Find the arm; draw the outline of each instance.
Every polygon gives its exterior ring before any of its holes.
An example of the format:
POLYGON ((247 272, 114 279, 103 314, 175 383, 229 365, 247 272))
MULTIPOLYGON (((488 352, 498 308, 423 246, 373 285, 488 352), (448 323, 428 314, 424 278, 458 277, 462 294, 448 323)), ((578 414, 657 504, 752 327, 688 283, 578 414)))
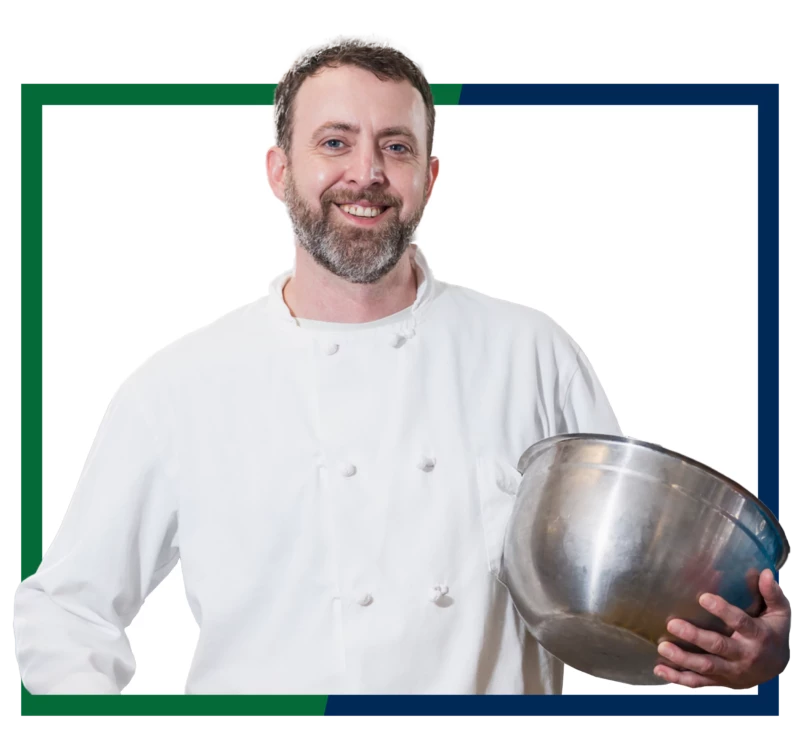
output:
POLYGON ((64 519, 37 571, 20 583, 15 596, 14 625, 16 652, 23 684, 33 694, 117 694, 131 681, 136 665, 125 631, 148 595, 167 575, 178 561, 177 504, 164 451, 164 436, 145 415, 129 378, 111 400, 90 451, 64 519))
POLYGON ((575 364, 570 374, 563 397, 560 402, 560 412, 557 418, 556 433, 587 433, 608 434, 621 436, 622 432, 608 399, 590 362, 581 349, 573 343, 576 354, 575 364))

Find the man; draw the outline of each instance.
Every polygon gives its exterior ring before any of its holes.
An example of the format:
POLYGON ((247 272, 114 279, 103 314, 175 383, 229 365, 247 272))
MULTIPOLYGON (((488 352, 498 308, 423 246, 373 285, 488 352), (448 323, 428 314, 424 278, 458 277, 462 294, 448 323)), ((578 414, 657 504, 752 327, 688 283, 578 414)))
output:
MULTIPOLYGON (((277 143, 266 155, 271 190, 287 207, 296 235, 296 267, 274 279, 266 296, 171 344, 146 361, 122 385, 107 410, 62 526, 37 572, 18 587, 14 625, 22 680, 31 693, 120 693, 136 667, 125 631, 147 596, 181 559, 189 605, 201 628, 186 687, 186 693, 559 693, 564 667, 529 635, 500 579, 502 540, 520 478, 514 464, 525 449, 544 437, 563 432, 621 432, 591 365, 573 340, 544 314, 435 280, 425 258, 411 241, 438 176, 439 160, 431 155, 435 115, 429 85, 416 65, 393 49, 348 40, 310 53, 291 68, 275 91, 277 143)), ((707 656, 669 650, 657 672, 666 680, 693 686, 717 684, 743 688, 778 675, 788 660, 789 606, 767 571, 759 583, 768 609, 753 619, 713 596, 714 612, 737 629, 731 638, 673 623, 681 637, 707 650, 707 656)))

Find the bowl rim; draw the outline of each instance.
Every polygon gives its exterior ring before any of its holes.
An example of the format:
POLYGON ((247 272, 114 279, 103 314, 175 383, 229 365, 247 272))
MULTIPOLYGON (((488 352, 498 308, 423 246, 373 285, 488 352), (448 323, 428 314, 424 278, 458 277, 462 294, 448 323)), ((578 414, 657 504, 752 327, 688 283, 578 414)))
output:
POLYGON ((775 515, 764 502, 741 485, 713 468, 688 456, 656 444, 628 436, 593 433, 562 433, 545 438, 533 444, 522 454, 517 465, 517 470, 522 476, 534 459, 553 445, 572 440, 598 440, 638 446, 659 452, 680 460, 708 473, 720 481, 730 486, 733 491, 743 496, 756 505, 776 530, 781 540, 782 546, 781 556, 774 566, 779 570, 788 558, 790 548, 786 534, 775 515))

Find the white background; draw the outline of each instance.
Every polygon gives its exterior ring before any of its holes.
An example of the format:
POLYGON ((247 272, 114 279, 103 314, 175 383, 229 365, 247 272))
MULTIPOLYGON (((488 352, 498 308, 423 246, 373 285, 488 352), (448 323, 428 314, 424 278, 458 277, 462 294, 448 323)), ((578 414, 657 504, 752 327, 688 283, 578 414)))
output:
MULTIPOLYGON (((757 108, 751 107, 442 107, 438 109, 434 153, 440 157, 440 176, 416 240, 439 277, 546 311, 572 333, 594 363, 626 434, 660 443, 702 460, 757 492, 757 108), (490 161, 479 144, 500 120, 503 127, 490 161)), ((55 107, 45 107, 43 123, 43 353, 43 537, 47 547, 55 536, 110 395, 134 368, 163 344, 265 292, 270 278, 291 266, 294 250, 288 215, 266 184, 262 154, 271 142, 271 107, 55 107)), ((150 597, 128 631, 139 668, 126 693, 182 693, 198 633, 186 602, 180 573, 176 571, 150 597)), ((641 689, 567 670, 564 693, 736 693, 724 688, 693 691, 674 685, 641 689)))

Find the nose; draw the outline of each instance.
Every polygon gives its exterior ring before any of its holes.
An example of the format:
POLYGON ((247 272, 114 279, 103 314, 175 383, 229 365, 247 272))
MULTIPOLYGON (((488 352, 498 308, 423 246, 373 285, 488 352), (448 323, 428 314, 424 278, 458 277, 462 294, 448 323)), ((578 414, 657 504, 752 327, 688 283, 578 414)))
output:
POLYGON ((351 182, 361 188, 366 188, 376 184, 384 184, 386 179, 382 154, 378 146, 365 146, 351 158, 348 176, 351 182))

